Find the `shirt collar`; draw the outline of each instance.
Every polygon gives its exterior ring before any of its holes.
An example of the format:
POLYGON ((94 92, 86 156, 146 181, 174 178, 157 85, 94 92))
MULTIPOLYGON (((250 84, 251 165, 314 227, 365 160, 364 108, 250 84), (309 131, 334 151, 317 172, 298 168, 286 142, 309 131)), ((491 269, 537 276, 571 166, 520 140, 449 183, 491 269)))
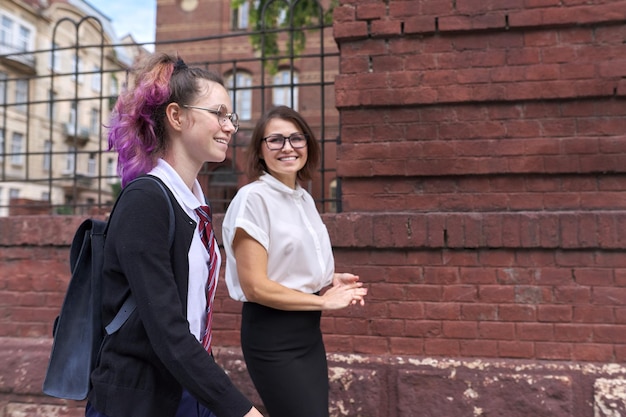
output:
POLYGON ((204 194, 197 179, 195 180, 191 191, 186 185, 180 176, 171 165, 164 160, 159 158, 156 166, 148 173, 161 179, 170 189, 180 203, 190 209, 194 210, 202 205, 206 205, 204 194))
POLYGON ((303 196, 304 190, 297 182, 296 184, 296 188, 292 189, 265 171, 258 179, 264 182, 272 188, 283 193, 290 195, 295 198, 299 198, 303 196))

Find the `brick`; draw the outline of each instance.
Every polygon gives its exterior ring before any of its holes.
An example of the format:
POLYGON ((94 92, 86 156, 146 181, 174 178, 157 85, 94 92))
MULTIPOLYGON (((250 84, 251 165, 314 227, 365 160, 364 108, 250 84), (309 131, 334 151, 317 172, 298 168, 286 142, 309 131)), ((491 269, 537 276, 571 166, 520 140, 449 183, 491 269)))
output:
POLYGON ((429 339, 424 342, 424 352, 426 355, 451 357, 459 356, 460 352, 460 348, 459 341, 454 340, 438 339, 429 339))
POLYGON ((530 306, 506 305, 500 305, 498 308, 498 315, 499 319, 506 322, 510 321, 519 322, 526 322, 531 321, 531 322, 536 320, 536 311, 534 307, 530 306))
POLYGON ((484 303, 504 303, 513 302, 514 298, 514 288, 503 286, 499 286, 495 285, 491 286, 483 285, 479 287, 478 296, 480 301, 484 303))
POLYGON ((443 289, 443 293, 442 300, 445 301, 468 302, 477 301, 477 290, 475 286, 461 285, 445 285, 443 289))
POLYGON ((517 323, 516 326, 516 333, 517 337, 521 340, 534 341, 549 341, 553 340, 554 336, 554 329, 552 324, 544 323, 517 323))
POLYGON ((594 286, 594 296, 598 295, 598 289, 600 293, 604 292, 608 295, 609 288, 599 289, 597 287, 613 285, 614 280, 613 276, 614 274, 612 270, 608 269, 580 268, 574 271, 577 283, 581 285, 590 286, 594 286))
POLYGON ((498 347, 498 353, 500 357, 511 358, 535 358, 534 344, 531 342, 523 342, 517 341, 513 342, 507 341, 499 341, 497 345, 498 347))
POLYGON ((442 285, 458 283, 459 281, 459 272, 457 268, 441 268, 443 267, 432 268, 426 267, 428 268, 424 268, 424 283, 433 285, 442 285))
POLYGON ((402 26, 400 21, 388 20, 376 20, 371 23, 370 32, 373 37, 377 37, 398 36, 402 35, 402 26))
POLYGON ((339 43, 367 37, 368 33, 367 22, 346 22, 336 21, 333 25, 333 35, 336 41, 339 43))
POLYGON ((353 339, 355 353, 374 354, 383 354, 389 351, 388 345, 388 341, 384 338, 364 336, 355 336, 353 339))
POLYGON ((476 322, 456 322, 444 321, 442 331, 443 329, 443 336, 447 338, 473 339, 477 338, 478 334, 478 327, 476 322))
POLYGON ((333 9, 333 22, 341 22, 339 23, 348 22, 353 22, 356 18, 356 8, 352 5, 341 5, 333 9))
POLYGON ((420 319, 424 319, 424 307, 423 303, 419 302, 405 302, 401 303, 391 303, 388 305, 389 313, 389 318, 408 319, 413 320, 420 319))
POLYGON ((545 342, 536 342, 535 345, 535 357, 539 359, 550 360, 567 360, 571 359, 573 355, 574 345, 565 343, 545 342))
MULTIPOLYGON (((370 329, 368 333, 374 336, 389 336, 402 335, 404 332, 405 324, 405 320, 394 320, 388 319, 384 320, 376 319, 371 322, 369 328, 370 329)), ((357 332, 356 333, 364 334, 367 332, 357 332)))
POLYGON ((397 355, 404 355, 419 356, 423 355, 424 351, 424 341, 419 339, 413 338, 391 337, 389 341, 390 353, 397 355))
POLYGON ((571 322, 573 315, 572 307, 567 305, 539 305, 537 308, 537 317, 538 321, 543 322, 571 322))
POLYGON ((483 303, 479 304, 470 304, 463 304, 461 307, 461 320, 476 320, 480 321, 495 320, 497 319, 497 306, 492 304, 483 303))
POLYGON ((428 321, 416 320, 407 322, 405 331, 407 336, 411 336, 425 338, 431 338, 439 336, 442 334, 442 324, 437 321, 428 321))
POLYGON ((366 20, 379 19, 383 18, 386 14, 386 5, 382 3, 374 2, 376 3, 361 3, 357 4, 356 11, 356 18, 359 20, 366 20))
POLYGON ((460 317, 460 306, 455 303, 430 303, 426 302, 428 303, 424 303, 425 309, 425 318, 433 320, 458 320, 460 317))
POLYGON ((515 340, 515 325, 512 323, 490 322, 479 322, 478 325, 478 333, 479 337, 483 339, 506 340, 515 340))
POLYGON ((593 326, 593 341, 599 343, 607 343, 626 344, 626 325, 615 325, 601 324, 597 324, 593 326))
POLYGON ((459 340, 460 349, 460 353, 465 357, 482 357, 487 356, 492 357, 496 357, 498 352, 498 346, 497 342, 493 341, 477 340, 459 340))
POLYGON ((436 24, 435 17, 431 16, 413 16, 406 19, 404 29, 404 33, 408 35, 421 34, 425 34, 434 33, 436 30, 436 24))
POLYGON ((572 359, 580 361, 603 362, 613 362, 614 360, 613 349, 611 345, 586 343, 578 343, 573 345, 572 352, 572 359))
POLYGON ((573 307, 574 313, 573 322, 584 323, 614 323, 615 319, 614 315, 614 311, 612 307, 598 306, 580 306, 576 305, 573 307))
POLYGON ((346 74, 352 74, 363 73, 368 71, 369 63, 367 57, 363 56, 358 57, 347 57, 341 59, 340 64, 341 73, 346 74))
POLYGON ((395 18, 403 18, 415 16, 420 16, 418 15, 423 14, 419 12, 419 6, 418 2, 414 1, 393 1, 389 3, 389 9, 388 13, 390 17, 395 18))
POLYGON ((590 342, 593 338, 593 325, 586 325, 566 323, 561 324, 557 323, 554 327, 554 335, 556 341, 572 342, 576 343, 583 342, 590 342))

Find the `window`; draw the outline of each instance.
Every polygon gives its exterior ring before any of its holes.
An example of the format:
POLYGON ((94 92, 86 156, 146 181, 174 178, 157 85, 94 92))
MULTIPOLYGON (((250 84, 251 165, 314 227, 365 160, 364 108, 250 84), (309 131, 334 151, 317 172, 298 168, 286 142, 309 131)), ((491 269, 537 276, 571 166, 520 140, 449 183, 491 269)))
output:
POLYGON ((23 134, 15 132, 13 134, 11 145, 11 164, 21 166, 24 162, 24 143, 23 134))
POLYGON ((49 66, 53 71, 58 73, 61 72, 62 67, 61 64, 61 51, 59 50, 60 46, 56 43, 52 43, 52 49, 50 57, 50 61, 49 66))
POLYGON ((70 108, 69 119, 70 129, 74 128, 77 122, 78 105, 77 101, 72 101, 70 104, 70 108))
POLYGON ((84 79, 83 63, 80 57, 73 53, 72 58, 72 65, 70 70, 72 74, 71 80, 78 80, 79 83, 82 83, 84 79))
POLYGON ((113 158, 109 158, 107 159, 106 170, 106 174, 109 183, 114 183, 117 181, 115 169, 114 159, 113 158))
POLYGON ((6 102, 7 96, 7 74, 3 72, 0 71, 0 104, 5 104, 6 102))
POLYGON ((237 8, 232 8, 231 21, 231 26, 232 30, 247 29, 249 25, 249 2, 245 1, 237 8))
POLYGON ((5 53, 9 53, 17 51, 24 52, 33 49, 33 28, 29 24, 11 16, 1 15, 0 22, 0 54, 5 53))
POLYGON ((9 191, 9 200, 15 199, 19 198, 20 190, 15 188, 10 188, 9 191))
POLYGON ((272 92, 274 105, 283 105, 291 107, 295 110, 298 111, 298 74, 288 69, 281 70, 274 76, 273 83, 275 86, 272 92), (293 89, 291 88, 293 83, 293 89))
POLYGON ((47 114, 50 120, 53 121, 56 119, 56 94, 53 90, 48 90, 48 93, 47 114))
POLYGON ((100 92, 101 90, 101 70, 99 66, 94 66, 93 70, 92 77, 91 87, 94 92, 100 92))
POLYGON ((28 51, 30 45, 31 33, 30 29, 29 29, 22 25, 20 25, 18 33, 18 36, 16 46, 17 47, 19 51, 28 51))
POLYGON ((230 96, 236 111, 241 120, 251 120, 252 104, 252 92, 251 88, 252 84, 252 77, 250 74, 243 72, 237 72, 235 76, 231 75, 228 76, 226 81, 230 96))
POLYGON ((0 28, 0 45, 5 46, 10 46, 14 43, 12 39, 13 37, 12 31, 13 33, 13 20, 6 16, 2 16, 0 28))
POLYGON ((93 108, 91 109, 90 118, 90 133, 96 136, 99 132, 100 122, 100 114, 97 108, 93 108))
POLYGON ((0 128, 0 161, 2 161, 4 160, 5 150, 5 130, 2 128, 0 128))
POLYGON ((65 174, 69 174, 73 173, 75 169, 76 157, 76 148, 73 146, 68 146, 66 157, 65 174))
POLYGON ((89 156, 87 170, 88 175, 93 176, 97 175, 96 174, 96 154, 94 153, 90 153, 89 156))
POLYGON ((111 78, 110 87, 110 95, 114 97, 118 95, 119 88, 118 81, 115 75, 113 74, 111 78))
POLYGON ((28 80, 24 79, 17 79, 15 86, 16 86, 15 93, 16 110, 24 113, 27 111, 28 91, 28 80))
POLYGON ((50 171, 51 165, 51 161, 52 143, 49 139, 44 142, 43 167, 44 171, 50 171))

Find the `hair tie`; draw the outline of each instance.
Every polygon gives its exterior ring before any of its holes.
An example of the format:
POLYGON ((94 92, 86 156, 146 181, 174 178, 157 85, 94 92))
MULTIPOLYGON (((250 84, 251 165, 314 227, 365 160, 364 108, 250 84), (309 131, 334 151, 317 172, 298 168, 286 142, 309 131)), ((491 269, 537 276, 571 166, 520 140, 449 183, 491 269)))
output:
POLYGON ((174 71, 186 70, 188 67, 186 63, 180 58, 178 58, 176 62, 174 64, 174 71))

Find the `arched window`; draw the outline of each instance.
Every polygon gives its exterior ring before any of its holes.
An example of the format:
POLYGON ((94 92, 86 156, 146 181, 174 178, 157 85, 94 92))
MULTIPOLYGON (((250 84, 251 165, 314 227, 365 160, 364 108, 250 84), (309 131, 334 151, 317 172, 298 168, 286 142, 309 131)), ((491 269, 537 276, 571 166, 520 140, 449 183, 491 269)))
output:
POLYGON ((250 120, 252 112, 252 92, 251 88, 252 84, 252 77, 248 72, 238 71, 236 73, 228 75, 226 78, 226 84, 228 88, 230 96, 234 106, 234 110, 238 115, 241 120, 250 120))
POLYGON ((242 4, 235 8, 231 7, 232 12, 231 17, 231 30, 238 30, 247 29, 249 25, 249 2, 245 0, 242 4))
POLYGON ((289 69, 282 69, 277 72, 273 79, 273 84, 274 86, 272 91, 273 103, 275 105, 284 105, 292 108, 297 111, 298 109, 298 73, 289 69))

